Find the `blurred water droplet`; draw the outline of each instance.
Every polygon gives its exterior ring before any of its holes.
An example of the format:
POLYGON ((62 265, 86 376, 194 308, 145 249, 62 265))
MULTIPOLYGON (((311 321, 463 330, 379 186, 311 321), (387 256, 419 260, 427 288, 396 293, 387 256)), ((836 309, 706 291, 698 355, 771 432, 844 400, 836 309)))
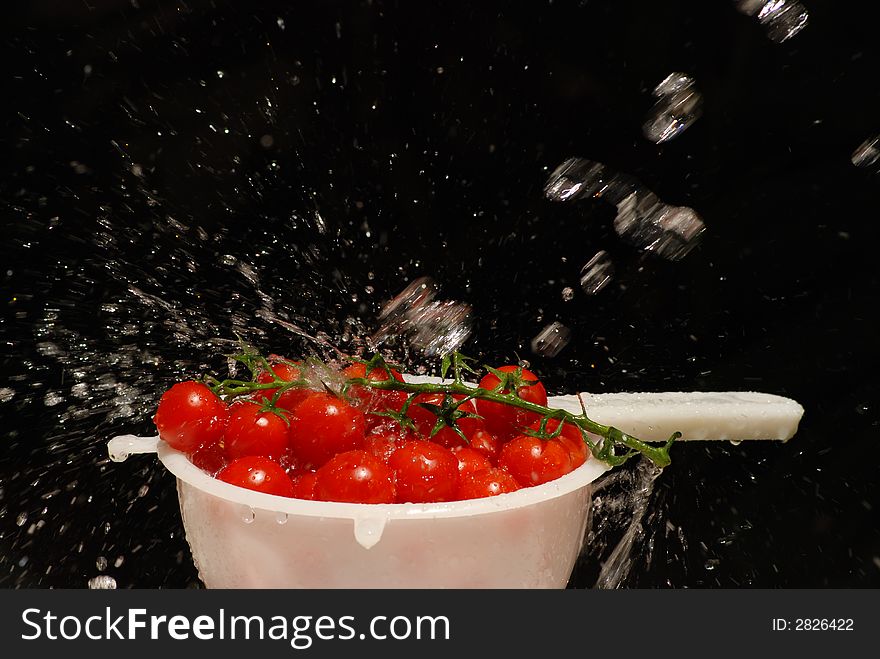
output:
POLYGON ((557 202, 568 201, 593 196, 599 196, 610 182, 612 175, 603 164, 581 158, 569 158, 555 169, 551 174, 544 188, 545 198, 557 202))
POLYGON ((631 194, 618 205, 618 213, 614 221, 615 231, 623 238, 640 248, 657 254, 670 260, 679 260, 695 247, 706 227, 699 215, 691 208, 673 206, 663 203, 650 191, 642 189, 631 194))
POLYGON ((652 93, 658 99, 643 126, 643 133, 647 139, 658 144, 669 141, 677 137, 699 119, 702 114, 702 95, 696 90, 693 79, 685 74, 674 72, 658 84, 652 93))
POLYGON ((707 571, 712 571, 719 567, 721 563, 720 559, 713 559, 715 558, 707 560, 704 566, 707 571))
POLYGON ((10 401, 14 397, 15 393, 13 389, 6 387, 2 387, 4 388, 0 388, 0 402, 5 403, 10 401))
POLYGON ((472 325, 471 318, 471 306, 451 301, 427 303, 418 307, 411 312, 408 319, 415 332, 411 341, 413 346, 422 350, 427 357, 443 355, 457 350, 471 334, 472 325))
POLYGON ((44 404, 49 407, 57 405, 65 400, 61 395, 53 391, 49 391, 44 398, 44 404))
POLYGON ((395 343, 397 339, 408 339, 411 345, 430 357, 446 354, 456 350, 465 342, 472 332, 472 309, 468 304, 452 301, 433 301, 438 292, 437 284, 426 276, 413 281, 401 292, 384 305, 379 315, 381 325, 372 335, 370 341, 375 345, 386 343, 395 343))
POLYGON ((102 556, 98 556, 96 560, 96 566, 98 570, 102 572, 107 569, 108 565, 108 561, 106 557, 102 556))
MULTIPOLYGON (((603 164, 579 158, 571 158, 558 167, 550 176, 545 187, 545 196, 554 201, 566 201, 587 196, 600 197, 616 205, 618 210, 614 223, 614 227, 618 235, 641 249, 654 252, 660 256, 672 260, 678 260, 688 253, 697 243, 705 228, 703 221, 693 209, 666 204, 634 177, 612 171, 603 164)), ((683 83, 675 79, 662 82, 664 87, 675 88, 683 83)))
POLYGON ((567 302, 573 300, 575 295, 574 289, 570 287, 566 287, 562 289, 561 294, 562 299, 567 302))
POLYGON ((607 252, 601 250, 594 255, 582 268, 580 278, 580 284, 585 293, 591 295, 595 295, 607 285, 612 279, 614 272, 614 266, 607 252))
POLYGON ((555 321, 544 327, 531 341, 531 348, 534 353, 546 357, 554 357, 570 342, 571 336, 571 331, 563 324, 555 321))
POLYGON ((797 0, 735 0, 736 8, 744 14, 755 17, 764 28, 767 35, 770 39, 778 43, 788 40, 805 28, 808 23, 809 14, 806 8, 797 0))
POLYGON ((880 135, 875 135, 864 142, 853 152, 851 160, 854 165, 860 167, 873 167, 880 164, 880 135))
POLYGON ((21 527, 26 523, 28 516, 27 512, 20 512, 16 518, 16 526, 21 527))
POLYGON ((116 589, 117 585, 116 580, 112 577, 108 575, 100 575, 93 578, 88 581, 88 589, 116 589))

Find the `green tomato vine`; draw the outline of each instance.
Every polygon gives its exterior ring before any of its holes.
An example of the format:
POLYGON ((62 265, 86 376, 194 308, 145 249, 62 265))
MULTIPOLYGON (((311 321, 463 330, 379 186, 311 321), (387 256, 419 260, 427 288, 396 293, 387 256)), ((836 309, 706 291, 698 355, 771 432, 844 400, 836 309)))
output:
POLYGON ((344 378, 319 360, 308 359, 301 363, 287 362, 306 374, 303 378, 287 381, 278 377, 272 369, 270 360, 242 341, 241 352, 228 356, 252 372, 252 380, 230 378, 221 380, 209 376, 204 380, 214 393, 227 399, 250 395, 261 390, 275 390, 268 406, 274 407, 282 394, 293 388, 323 389, 344 398, 353 386, 382 391, 399 391, 407 393, 408 397, 400 412, 389 410, 372 411, 367 413, 393 418, 403 427, 413 427, 413 420, 406 414, 419 394, 443 394, 442 404, 415 403, 432 412, 438 418, 430 436, 447 427, 466 439, 456 421, 475 415, 460 408, 469 400, 485 400, 513 406, 539 415, 542 419, 538 430, 524 432, 545 439, 553 438, 561 432, 564 422, 575 426, 595 457, 611 466, 617 466, 637 455, 643 455, 659 467, 670 465, 669 451, 673 443, 681 434, 677 432, 661 445, 653 446, 614 427, 598 423, 589 418, 580 398, 582 412, 578 414, 562 409, 540 405, 523 399, 517 393, 518 389, 535 383, 524 378, 522 368, 507 373, 485 365, 485 370, 493 374, 500 380, 494 389, 483 389, 466 381, 465 377, 481 375, 472 365, 476 361, 457 352, 443 356, 440 367, 441 383, 417 383, 400 381, 391 376, 391 367, 379 353, 366 360, 351 360, 365 364, 367 377, 376 370, 387 377, 377 379, 366 377, 344 378), (257 382, 257 376, 268 373, 273 379, 267 382, 257 382), (554 430, 547 432, 549 420, 559 421, 554 430))

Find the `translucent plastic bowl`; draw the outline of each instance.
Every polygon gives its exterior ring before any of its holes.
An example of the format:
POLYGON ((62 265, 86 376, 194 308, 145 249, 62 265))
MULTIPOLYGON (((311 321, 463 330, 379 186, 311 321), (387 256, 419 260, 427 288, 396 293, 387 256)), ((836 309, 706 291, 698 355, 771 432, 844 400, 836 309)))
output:
MULTIPOLYGON (((113 439, 108 446, 113 460, 125 459, 129 453, 156 453, 166 468, 175 475, 185 532, 199 576, 208 588, 565 588, 582 546, 591 508, 592 482, 609 468, 593 458, 576 470, 550 483, 488 498, 433 504, 353 504, 292 499, 246 490, 218 480, 193 465, 186 456, 157 439, 126 436, 113 439)), ((558 398, 549 404, 565 407, 558 398)))

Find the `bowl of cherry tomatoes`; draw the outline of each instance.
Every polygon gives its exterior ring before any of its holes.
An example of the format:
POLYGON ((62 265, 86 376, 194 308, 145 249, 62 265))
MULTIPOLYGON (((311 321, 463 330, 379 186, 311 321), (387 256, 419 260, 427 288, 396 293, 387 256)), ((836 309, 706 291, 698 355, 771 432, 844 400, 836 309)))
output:
MULTIPOLYGON (((436 421, 450 401, 444 394, 386 391, 352 387, 342 396, 329 390, 264 388, 232 400, 223 399, 204 383, 191 381, 175 384, 162 397, 156 413, 157 439, 118 438, 111 441, 110 456, 122 460, 126 453, 155 451, 163 465, 175 476, 184 528, 200 578, 207 588, 564 588, 582 548, 591 505, 591 485, 609 466, 593 457, 579 433, 566 425, 551 438, 535 436, 540 419, 519 409, 480 399, 457 401, 457 420, 452 428, 436 421)), ((527 381, 518 395, 537 404, 578 411, 576 396, 547 397, 537 377, 526 370, 527 381)), ((272 374, 256 373, 254 382, 276 383, 298 377, 300 365, 285 360, 271 364, 272 374)), ((356 364, 345 369, 347 377, 405 379, 390 368, 376 375, 356 364)), ((405 377, 406 383, 442 383, 439 378, 405 377)), ((497 387, 488 374, 479 386, 497 387)))

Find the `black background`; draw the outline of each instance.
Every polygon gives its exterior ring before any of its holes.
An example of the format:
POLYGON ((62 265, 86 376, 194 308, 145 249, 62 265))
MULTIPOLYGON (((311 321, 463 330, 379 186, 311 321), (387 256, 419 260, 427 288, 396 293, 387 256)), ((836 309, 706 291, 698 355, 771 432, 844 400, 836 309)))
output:
MULTIPOLYGON (((215 340, 238 328, 269 351, 296 344, 284 330, 255 316, 265 302, 225 255, 249 264, 276 310, 311 332, 337 337, 349 316, 370 327, 378 306, 416 276, 433 276, 446 296, 473 305, 477 326, 464 350, 491 362, 528 358, 552 391, 759 390, 795 397, 807 409, 799 433, 789 444, 680 444, 652 502, 653 558, 641 552, 625 585, 643 587, 855 587, 880 585, 876 443, 880 413, 877 401, 877 172, 852 166, 851 152, 880 129, 875 3, 807 2, 811 21, 802 33, 779 45, 728 1, 495 3, 260 3, 91 0, 87 3, 31 2, 9 9, 3 24, 0 189, 3 267, 3 385, 14 393, 0 405, 0 586, 80 587, 103 570, 124 587, 185 587, 199 584, 183 538, 172 478, 149 459, 108 466, 103 443, 118 432, 150 433, 150 411, 164 388, 180 376, 222 366, 215 340), (708 224, 704 242, 681 262, 671 263, 623 244, 612 230, 613 209, 599 202, 553 205, 541 196, 548 173, 570 155, 591 158, 638 177, 667 202, 695 207, 708 224), (654 85, 674 70, 691 74, 705 98, 704 116, 676 140, 659 148, 640 135, 654 85), (617 268, 613 284, 592 298, 578 290, 579 268, 600 248, 610 252, 617 268), (572 342, 554 359, 530 354, 530 338, 555 319, 572 329, 572 342), (578 292, 571 302, 561 298, 566 285, 578 292), (72 395, 73 382, 86 384, 86 394, 72 395)), ((593 585, 599 559, 585 556, 572 578, 574 588, 593 585)))

